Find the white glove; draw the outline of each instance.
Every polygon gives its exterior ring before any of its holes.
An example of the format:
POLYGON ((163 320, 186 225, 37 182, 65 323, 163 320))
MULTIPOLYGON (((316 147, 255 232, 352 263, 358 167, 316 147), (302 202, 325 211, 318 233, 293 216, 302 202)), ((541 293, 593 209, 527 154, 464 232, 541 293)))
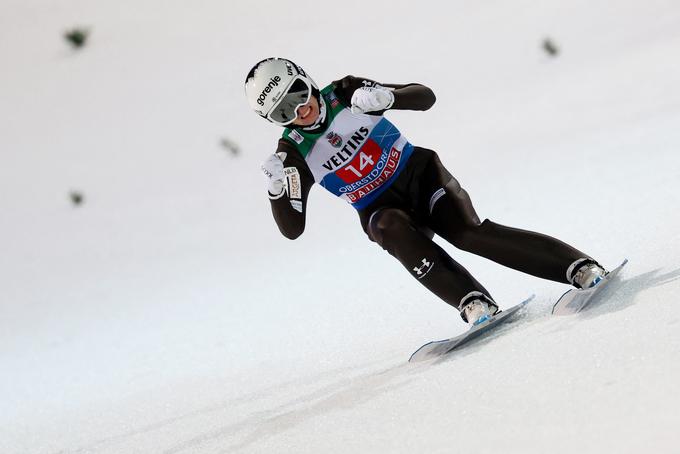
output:
POLYGON ((261 167, 264 174, 267 178, 269 193, 274 196, 281 195, 283 191, 285 179, 284 166, 282 159, 276 154, 272 154, 264 161, 261 167))
POLYGON ((352 113, 363 113, 388 109, 394 104, 394 95, 391 90, 383 87, 363 87, 354 91, 351 102, 351 109, 352 113))

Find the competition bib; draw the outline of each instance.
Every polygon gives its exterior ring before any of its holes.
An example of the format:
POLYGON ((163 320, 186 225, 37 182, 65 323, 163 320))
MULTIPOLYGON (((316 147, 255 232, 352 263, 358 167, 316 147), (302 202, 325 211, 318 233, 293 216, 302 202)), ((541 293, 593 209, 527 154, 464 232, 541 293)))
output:
POLYGON ((321 92, 327 105, 329 118, 327 127, 323 131, 312 134, 296 129, 285 129, 284 138, 293 143, 306 160, 316 182, 335 195, 344 199, 358 210, 364 208, 389 186, 404 167, 414 147, 403 137, 398 129, 388 120, 382 116, 359 114, 353 114, 351 110, 341 105, 333 93, 331 85, 321 92))

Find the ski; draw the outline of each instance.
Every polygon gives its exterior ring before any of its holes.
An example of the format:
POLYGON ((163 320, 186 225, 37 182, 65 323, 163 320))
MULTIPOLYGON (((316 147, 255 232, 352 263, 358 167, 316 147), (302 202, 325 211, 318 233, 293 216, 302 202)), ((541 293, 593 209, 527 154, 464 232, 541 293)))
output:
POLYGON ((509 320, 523 307, 533 299, 536 295, 531 295, 530 297, 518 304, 506 310, 499 312, 488 320, 470 328, 469 330, 462 334, 453 338, 429 342, 422 346, 411 355, 409 362, 418 362, 442 356, 487 333, 501 324, 509 320))
POLYGON ((605 275, 605 277, 597 284, 594 287, 586 289, 572 289, 563 294, 553 307, 552 314, 560 316, 571 315, 582 311, 589 305, 598 299, 602 292, 618 274, 624 266, 628 263, 628 259, 624 259, 623 263, 605 275))

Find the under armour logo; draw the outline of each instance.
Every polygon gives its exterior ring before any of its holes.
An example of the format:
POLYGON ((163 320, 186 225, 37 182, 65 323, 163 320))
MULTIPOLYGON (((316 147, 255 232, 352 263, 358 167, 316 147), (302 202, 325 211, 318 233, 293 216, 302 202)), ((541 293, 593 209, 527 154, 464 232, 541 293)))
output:
POLYGON ((423 277, 431 270, 432 266, 432 262, 428 261, 425 257, 422 260, 422 265, 417 267, 414 267, 413 270, 420 280, 423 277))

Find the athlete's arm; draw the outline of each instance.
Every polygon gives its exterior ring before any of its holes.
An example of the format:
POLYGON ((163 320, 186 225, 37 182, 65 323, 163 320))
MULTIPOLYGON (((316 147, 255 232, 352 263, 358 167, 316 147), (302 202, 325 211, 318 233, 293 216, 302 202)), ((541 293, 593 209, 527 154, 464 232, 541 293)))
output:
POLYGON ((401 85, 393 84, 382 84, 382 86, 395 89, 393 91, 395 100, 390 109, 395 110, 411 110, 424 111, 430 109, 434 104, 436 100, 434 93, 430 88, 421 84, 413 83, 401 85))
MULTIPOLYGON (((431 89, 421 84, 416 83, 402 84, 383 84, 367 78, 353 76, 349 75, 339 80, 333 82, 336 88, 336 92, 340 101, 347 106, 351 106, 351 99, 355 90, 364 87, 375 87, 377 86, 391 88, 394 95, 394 102, 390 109, 405 110, 414 110, 421 111, 428 110, 436 102, 436 97, 431 89)), ((381 115, 385 110, 369 113, 381 115)))
POLYGON ((279 229, 284 236, 292 240, 298 238, 303 232, 305 228, 307 197, 314 182, 314 178, 305 161, 296 149, 284 139, 280 139, 276 153, 282 159, 286 176, 283 191, 279 194, 269 194, 272 213, 279 229))

